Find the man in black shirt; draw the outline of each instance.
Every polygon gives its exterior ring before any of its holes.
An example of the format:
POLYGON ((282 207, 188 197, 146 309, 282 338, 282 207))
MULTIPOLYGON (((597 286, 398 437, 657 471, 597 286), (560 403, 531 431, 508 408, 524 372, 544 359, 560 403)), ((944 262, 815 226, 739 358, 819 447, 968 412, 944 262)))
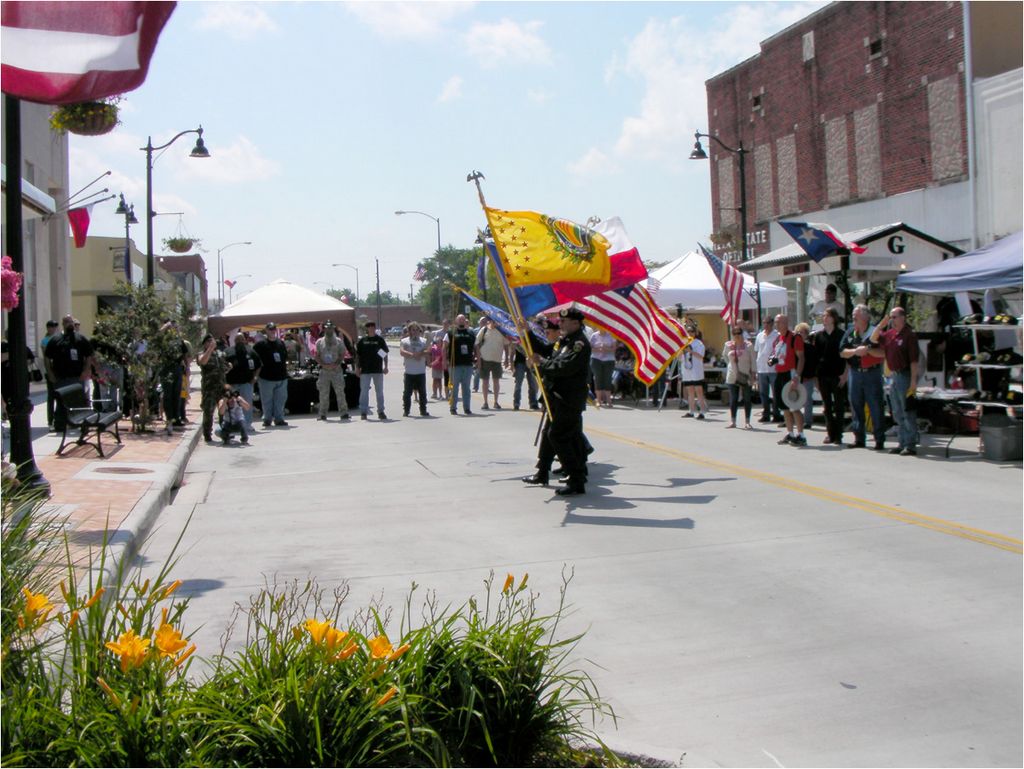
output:
MULTIPOLYGON (((92 346, 86 337, 75 331, 75 321, 72 315, 67 315, 62 318, 63 333, 52 338, 44 349, 45 356, 50 363, 50 369, 54 373, 54 390, 72 384, 83 384, 91 377, 93 352, 92 346)), ((63 431, 66 424, 66 412, 59 406, 54 415, 54 428, 58 431, 63 431)))
POLYGON ((259 372, 259 384, 264 427, 270 427, 271 423, 278 426, 287 426, 284 416, 285 405, 287 401, 288 386, 287 361, 287 350, 284 343, 279 339, 277 325, 271 321, 265 328, 266 338, 254 344, 254 351, 261 361, 259 372))
POLYGON ((845 380, 847 364, 840 355, 844 331, 839 325, 839 314, 834 308, 828 307, 821 316, 824 327, 812 336, 813 345, 818 354, 817 377, 828 434, 823 443, 842 446, 842 434, 845 420, 846 400, 845 380))
POLYGON ((460 389, 462 393, 463 407, 464 414, 472 414, 470 403, 471 396, 470 387, 476 356, 475 346, 476 338, 469 326, 467 317, 461 313, 456 319, 456 326, 444 338, 443 354, 448 363, 451 374, 450 413, 456 415, 460 389))
POLYGON ((362 420, 368 420, 369 400, 369 393, 371 382, 375 390, 378 416, 381 421, 386 420, 383 389, 383 378, 388 372, 388 355, 389 349, 384 339, 377 334, 375 322, 366 322, 365 333, 356 343, 355 372, 360 377, 360 411, 362 420))

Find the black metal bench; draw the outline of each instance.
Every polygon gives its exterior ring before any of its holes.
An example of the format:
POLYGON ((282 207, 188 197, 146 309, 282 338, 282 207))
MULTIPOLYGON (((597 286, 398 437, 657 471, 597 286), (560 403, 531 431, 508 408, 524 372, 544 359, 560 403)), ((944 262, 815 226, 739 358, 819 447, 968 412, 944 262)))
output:
POLYGON ((69 432, 79 431, 79 436, 74 445, 89 445, 96 448, 100 456, 105 458, 101 441, 101 435, 112 427, 117 444, 121 444, 118 423, 122 415, 116 397, 111 401, 98 401, 92 405, 87 400, 82 385, 74 384, 55 389, 56 399, 66 415, 61 445, 56 453, 60 457, 68 444, 69 432), (96 434, 95 444, 88 440, 90 433, 96 434))

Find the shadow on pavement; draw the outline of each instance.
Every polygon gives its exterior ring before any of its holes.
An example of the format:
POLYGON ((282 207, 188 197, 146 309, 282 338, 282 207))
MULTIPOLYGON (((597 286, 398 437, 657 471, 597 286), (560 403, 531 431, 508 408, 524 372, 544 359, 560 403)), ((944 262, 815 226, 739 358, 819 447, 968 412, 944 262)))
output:
MULTIPOLYGON (((560 526, 564 527, 571 525, 588 525, 623 526, 649 528, 660 528, 693 529, 695 525, 693 519, 687 517, 670 519, 636 518, 621 516, 607 516, 580 514, 573 511, 578 505, 574 502, 567 511, 560 526)), ((576 498, 577 501, 584 498, 576 498)))

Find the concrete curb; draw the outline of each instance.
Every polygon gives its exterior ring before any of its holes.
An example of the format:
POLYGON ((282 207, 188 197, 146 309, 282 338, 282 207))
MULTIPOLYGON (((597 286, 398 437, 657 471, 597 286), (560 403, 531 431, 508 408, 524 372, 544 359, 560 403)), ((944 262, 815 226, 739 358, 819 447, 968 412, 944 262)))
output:
POLYGON ((119 573, 122 578, 127 571, 127 566, 138 553, 150 530, 162 511, 170 502, 172 491, 181 485, 187 465, 200 439, 201 432, 198 424, 191 424, 186 430, 180 443, 167 462, 172 469, 169 479, 153 485, 143 496, 118 526, 120 534, 110 543, 102 577, 104 585, 117 585, 119 573))

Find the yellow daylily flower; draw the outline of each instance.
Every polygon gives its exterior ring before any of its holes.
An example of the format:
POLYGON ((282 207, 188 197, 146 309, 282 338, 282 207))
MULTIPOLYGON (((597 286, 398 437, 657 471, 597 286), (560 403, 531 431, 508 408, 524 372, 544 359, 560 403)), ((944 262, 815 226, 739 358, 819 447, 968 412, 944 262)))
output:
POLYGON ((196 650, 196 645, 192 644, 187 651, 183 653, 176 659, 174 663, 175 667, 180 667, 196 650))
POLYGON ((168 598, 171 595, 179 588, 182 583, 182 580, 175 580, 164 592, 161 598, 161 600, 168 598))
POLYGON ((25 628, 34 629, 47 621, 49 613, 55 608, 47 595, 42 593, 35 594, 23 586, 22 591, 25 596, 25 605, 22 613, 18 618, 18 626, 23 629, 25 628))
POLYGON ((386 635, 381 635, 368 641, 369 650, 373 659, 386 659, 391 656, 394 650, 386 635))
POLYGON ((388 657, 388 662, 396 660, 411 648, 410 644, 407 643, 402 645, 396 650, 388 657))
POLYGON ((358 645, 354 642, 350 642, 345 648, 333 657, 332 661, 341 661, 349 658, 359 649, 358 645))
POLYGON ((322 644, 328 629, 331 627, 329 621, 319 621, 314 618, 310 618, 305 621, 304 625, 305 629, 309 632, 313 642, 317 644, 322 644))
POLYGON ((398 691, 395 686, 391 686, 387 692, 381 697, 375 703, 374 707, 378 707, 382 706, 392 699, 398 691))
POLYGON ((121 657, 121 667, 123 672, 142 665, 145 660, 150 643, 150 639, 137 636, 133 629, 120 635, 117 642, 106 642, 105 647, 121 657))
POLYGON ((179 651, 185 647, 187 643, 182 637, 179 631, 171 625, 165 622, 159 628, 154 637, 154 644, 161 656, 171 658, 175 657, 179 651))
POLYGON ((522 580, 517 588, 517 592, 522 590, 526 586, 529 576, 528 572, 525 572, 522 580))
POLYGON ((502 589, 502 593, 507 593, 510 589, 514 583, 514 576, 512 573, 508 573, 502 589))

